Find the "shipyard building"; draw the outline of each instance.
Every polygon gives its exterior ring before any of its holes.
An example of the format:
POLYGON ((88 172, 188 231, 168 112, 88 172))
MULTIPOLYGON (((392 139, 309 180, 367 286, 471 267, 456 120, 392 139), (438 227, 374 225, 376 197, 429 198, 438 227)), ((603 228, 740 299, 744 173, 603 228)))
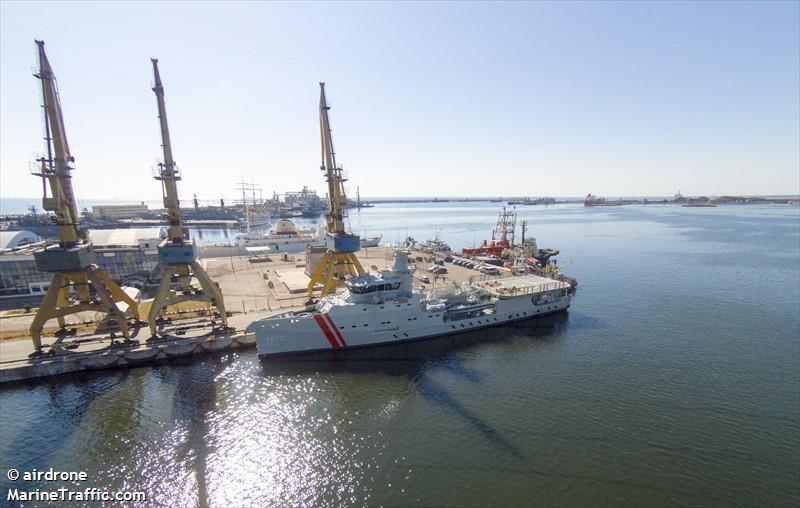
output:
MULTIPOLYGON (((139 228, 133 229, 88 230, 89 238, 93 245, 97 265, 118 283, 126 283, 140 287, 154 281, 158 274, 159 265, 157 247, 162 235, 162 228, 139 228)), ((52 274, 37 270, 33 252, 44 247, 44 241, 36 235, 28 231, 0 232, 0 305, 6 307, 29 300, 38 301, 50 285, 52 274)))

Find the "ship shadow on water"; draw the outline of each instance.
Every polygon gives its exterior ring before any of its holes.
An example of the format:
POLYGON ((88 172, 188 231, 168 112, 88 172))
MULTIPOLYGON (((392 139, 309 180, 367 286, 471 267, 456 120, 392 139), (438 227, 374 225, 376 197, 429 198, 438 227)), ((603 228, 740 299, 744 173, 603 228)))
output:
POLYGON ((458 353, 477 345, 497 344, 515 342, 517 347, 525 347, 520 340, 533 339, 532 345, 546 341, 557 341, 561 337, 568 320, 568 313, 563 312, 517 323, 441 337, 342 351, 334 351, 293 356, 261 359, 261 371, 263 376, 303 376, 321 374, 341 374, 345 375, 376 374, 405 377, 410 381, 424 399, 461 419, 475 429, 493 446, 519 459, 524 458, 520 450, 506 439, 492 426, 458 401, 449 391, 429 375, 435 372, 445 372, 475 385, 482 384, 483 375, 465 365, 458 353))

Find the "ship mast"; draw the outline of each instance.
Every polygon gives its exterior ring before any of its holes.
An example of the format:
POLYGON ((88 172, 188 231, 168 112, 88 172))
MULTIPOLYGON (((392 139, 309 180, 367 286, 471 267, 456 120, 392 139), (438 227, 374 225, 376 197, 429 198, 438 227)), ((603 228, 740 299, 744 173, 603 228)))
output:
MULTIPOLYGON (((155 336, 160 326, 163 328, 162 314, 166 309, 182 302, 191 301, 203 302, 216 308, 216 314, 221 318, 223 327, 227 327, 227 317, 223 296, 220 290, 198 263, 195 246, 189 236, 188 230, 182 223, 177 184, 181 177, 173 156, 167 120, 163 85, 158 68, 158 59, 151 59, 154 73, 154 85, 152 89, 156 96, 164 160, 158 164, 154 177, 162 183, 163 204, 166 210, 169 225, 167 238, 159 244, 158 250, 161 269, 159 285, 148 313, 148 321, 151 333, 155 336), (194 288, 191 283, 193 278, 198 281, 202 289, 194 288), (173 279, 178 281, 178 288, 171 287, 173 279)), ((198 203, 195 197, 195 208, 198 203)), ((212 319, 212 325, 217 324, 212 319)))
POLYGON ((139 320, 138 304, 129 296, 104 272, 97 267, 93 251, 87 240, 86 232, 80 228, 78 211, 71 180, 73 157, 70 152, 66 134, 56 79, 44 49, 44 42, 36 40, 40 70, 34 75, 41 81, 47 155, 39 159, 41 167, 33 172, 34 176, 41 177, 43 186, 43 209, 54 213, 59 235, 59 245, 51 245, 33 254, 38 271, 53 273, 53 277, 30 328, 31 337, 35 349, 34 356, 42 353, 41 335, 44 325, 51 319, 57 319, 62 332, 66 325, 65 316, 84 311, 103 312, 116 321, 124 337, 129 338, 127 316, 117 305, 118 301, 124 303, 133 318, 139 320), (50 196, 46 193, 49 185, 50 196))
POLYGON ((344 188, 343 170, 336 162, 328 111, 331 110, 327 103, 324 83, 320 82, 319 114, 322 164, 320 168, 324 173, 328 186, 328 195, 330 210, 326 215, 326 242, 327 250, 319 264, 310 277, 307 293, 310 300, 313 296, 316 284, 322 285, 322 295, 333 293, 336 288, 344 284, 347 276, 363 275, 366 273, 354 253, 360 249, 360 238, 346 231, 345 225, 347 197, 344 188))

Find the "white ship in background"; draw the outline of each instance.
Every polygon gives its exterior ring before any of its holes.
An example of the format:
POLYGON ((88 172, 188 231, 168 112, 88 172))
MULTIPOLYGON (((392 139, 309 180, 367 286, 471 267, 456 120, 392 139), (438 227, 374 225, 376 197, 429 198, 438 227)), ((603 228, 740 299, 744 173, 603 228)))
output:
POLYGON ((360 247, 362 248, 377 247, 382 239, 382 235, 375 237, 370 237, 360 236, 360 247))
POLYGON ((564 311, 571 305, 570 284, 556 279, 534 275, 496 279, 476 284, 450 285, 424 294, 412 289, 412 271, 408 265, 408 252, 397 250, 393 269, 382 269, 379 273, 349 279, 344 292, 327 296, 305 309, 255 321, 246 329, 256 335, 258 354, 264 356, 348 349, 429 338, 500 325, 564 311))
POLYGON ((234 238, 234 245, 240 247, 269 247, 269 252, 287 252, 292 253, 304 251, 307 245, 317 242, 320 238, 318 229, 312 228, 298 228, 291 220, 285 219, 277 220, 275 228, 268 233, 260 233, 249 231, 237 233, 234 238))

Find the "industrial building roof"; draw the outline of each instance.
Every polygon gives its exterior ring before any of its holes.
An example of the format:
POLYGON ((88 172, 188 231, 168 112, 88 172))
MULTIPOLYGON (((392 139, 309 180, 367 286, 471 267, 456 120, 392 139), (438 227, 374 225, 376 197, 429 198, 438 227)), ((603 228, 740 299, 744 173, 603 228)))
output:
POLYGON ((131 228, 129 229, 92 229, 88 231, 89 239, 95 247, 126 247, 130 246, 138 248, 140 240, 154 240, 153 245, 149 246, 154 249, 162 235, 162 228, 131 228))
POLYGON ((0 231, 0 249, 12 249, 29 244, 38 242, 41 240, 39 236, 30 231, 23 230, 21 231, 0 231))

